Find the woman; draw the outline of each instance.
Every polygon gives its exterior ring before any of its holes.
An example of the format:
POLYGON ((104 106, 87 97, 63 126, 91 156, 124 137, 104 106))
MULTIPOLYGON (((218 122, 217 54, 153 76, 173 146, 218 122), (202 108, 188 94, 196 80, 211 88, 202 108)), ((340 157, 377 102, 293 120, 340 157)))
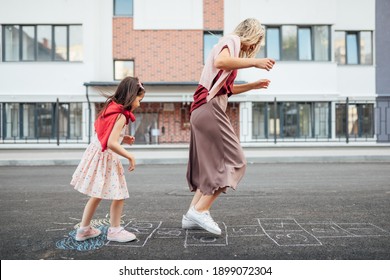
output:
POLYGON ((221 230, 211 217, 209 210, 215 200, 221 192, 226 192, 228 187, 235 189, 244 174, 246 166, 246 161, 238 139, 226 114, 228 96, 245 92, 254 89, 268 88, 270 81, 265 78, 251 83, 234 85, 238 69, 254 67, 259 69, 272 70, 275 60, 267 58, 262 59, 254 58, 264 38, 264 29, 257 19, 246 19, 237 26, 233 34, 223 37, 212 50, 205 64, 198 87, 194 95, 194 100, 190 108, 191 137, 187 175, 187 180, 191 191, 195 193, 187 213, 183 217, 181 226, 185 229, 202 228, 216 235, 221 235, 221 230))

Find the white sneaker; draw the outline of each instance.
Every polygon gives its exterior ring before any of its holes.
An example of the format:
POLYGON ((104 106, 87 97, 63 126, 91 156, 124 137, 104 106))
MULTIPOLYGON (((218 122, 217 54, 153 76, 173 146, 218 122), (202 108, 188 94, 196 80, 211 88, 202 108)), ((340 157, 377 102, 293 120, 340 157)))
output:
POLYGON ((182 222, 182 229, 196 230, 203 229, 203 228, 199 226, 199 225, 188 218, 187 217, 186 215, 183 215, 182 222))
POLYGON ((186 215, 188 219, 189 219, 193 222, 194 222, 204 229, 209 232, 217 235, 221 235, 221 230, 218 225, 219 224, 215 223, 210 214, 208 211, 203 212, 199 212, 195 210, 194 206, 192 206, 188 211, 186 215))

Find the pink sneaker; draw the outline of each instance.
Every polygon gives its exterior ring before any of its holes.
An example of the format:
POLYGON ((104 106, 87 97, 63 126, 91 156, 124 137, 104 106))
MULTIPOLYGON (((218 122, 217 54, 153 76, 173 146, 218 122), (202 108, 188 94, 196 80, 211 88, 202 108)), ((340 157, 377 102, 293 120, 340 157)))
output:
POLYGON ((111 228, 110 227, 107 234, 107 238, 109 241, 124 242, 128 242, 132 241, 136 239, 136 237, 134 234, 127 231, 122 227, 120 227, 120 229, 115 230, 111 228))
POLYGON ((82 241, 99 236, 101 233, 102 232, 98 229, 94 228, 90 226, 86 229, 77 229, 77 233, 75 238, 77 242, 78 241, 82 241))

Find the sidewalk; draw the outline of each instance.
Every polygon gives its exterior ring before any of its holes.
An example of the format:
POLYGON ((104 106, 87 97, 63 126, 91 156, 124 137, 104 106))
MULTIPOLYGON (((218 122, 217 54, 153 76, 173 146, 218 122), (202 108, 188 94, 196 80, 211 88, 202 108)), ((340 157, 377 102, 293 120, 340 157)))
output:
MULTIPOLYGON (((303 143, 287 143, 247 144, 242 144, 248 163, 262 163, 327 162, 381 162, 390 163, 390 144, 360 143, 341 144, 339 143, 317 143, 313 144, 303 143)), ((86 146, 56 146, 36 147, 30 145, 23 149, 12 149, 12 146, 0 146, 0 166, 9 166, 78 165, 86 146)), ((176 145, 139 145, 127 148, 135 155, 137 164, 183 164, 187 163, 188 157, 188 145, 184 144, 176 145)), ((125 158, 122 162, 126 163, 125 158)))

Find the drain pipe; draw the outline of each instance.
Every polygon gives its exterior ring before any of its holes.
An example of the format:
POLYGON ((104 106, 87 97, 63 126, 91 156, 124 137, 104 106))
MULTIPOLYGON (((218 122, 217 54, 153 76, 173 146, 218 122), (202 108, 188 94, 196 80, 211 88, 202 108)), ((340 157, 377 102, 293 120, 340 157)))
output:
POLYGON ((88 145, 91 141, 91 105, 90 101, 89 96, 88 84, 87 83, 83 84, 86 86, 86 96, 88 104, 88 145))

